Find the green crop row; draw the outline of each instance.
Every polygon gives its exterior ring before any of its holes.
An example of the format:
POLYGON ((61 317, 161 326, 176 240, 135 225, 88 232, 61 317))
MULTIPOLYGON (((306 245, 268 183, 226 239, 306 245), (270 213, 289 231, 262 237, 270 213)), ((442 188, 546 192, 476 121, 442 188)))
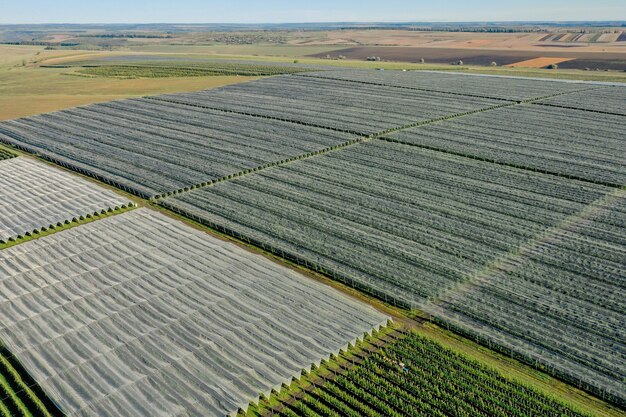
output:
POLYGON ((550 416, 582 416, 580 412, 541 393, 504 377, 497 372, 452 351, 435 342, 413 333, 408 335, 369 357, 362 363, 353 367, 346 373, 309 392, 299 400, 286 405, 281 412, 280 416, 367 416, 371 417, 388 416, 525 416, 533 415, 550 416))
POLYGON ((224 75, 259 76, 264 76, 293 73, 302 71, 301 69, 292 67, 272 66, 221 63, 190 64, 185 63, 176 65, 155 63, 157 64, 118 65, 84 66, 78 70, 79 73, 92 76, 126 78, 154 78, 177 77, 214 76, 224 75))
POLYGON ((0 160, 7 159, 15 157, 15 155, 7 150, 0 148, 0 160))
POLYGON ((41 389, 33 380, 28 377, 26 373, 5 348, 0 347, 0 417, 15 417, 19 416, 30 417, 55 417, 64 415, 58 409, 46 396, 41 389))

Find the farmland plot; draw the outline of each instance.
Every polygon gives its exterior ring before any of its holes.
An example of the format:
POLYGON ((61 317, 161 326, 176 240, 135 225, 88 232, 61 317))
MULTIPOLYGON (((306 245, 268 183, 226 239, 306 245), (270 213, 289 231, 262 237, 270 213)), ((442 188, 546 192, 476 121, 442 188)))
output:
POLYGON ((396 132, 388 136, 391 140, 514 166, 618 187, 626 184, 626 117, 528 104, 497 109, 416 128, 396 132))
POLYGON ((304 155, 355 140, 356 136, 313 127, 307 127, 286 122, 207 110, 143 99, 131 99, 94 105, 0 123, 0 140, 13 144, 83 173, 90 175, 145 198, 207 182, 265 165, 304 155))
POLYGON ((559 82, 544 80, 533 80, 510 77, 490 77, 475 75, 440 72, 406 71, 341 70, 343 71, 323 71, 298 74, 296 78, 314 77, 324 79, 333 79, 357 82, 374 85, 406 88, 464 95, 514 101, 524 101, 561 93, 590 89, 588 85, 577 83, 559 82))
POLYGON ((372 141, 316 157, 261 171, 255 174, 169 198, 160 203, 167 207, 316 269, 391 301, 404 305, 415 307, 466 280, 484 265, 518 247, 547 228, 558 224, 607 192, 605 187, 557 178, 394 143, 372 141))
POLYGON ((514 256, 497 265, 470 285, 450 293, 426 309, 465 333, 503 347, 515 356, 542 364, 576 385, 582 386, 602 397, 625 405, 626 355, 626 244, 626 191, 619 190, 599 203, 589 207, 580 216, 514 256))
POLYGON ((581 92, 547 99, 539 101, 538 104, 544 104, 568 108, 594 111, 626 116, 626 87, 622 87, 614 86, 588 92, 581 92))
POLYGON ((294 121, 299 123, 318 126, 365 135, 369 135, 408 125, 484 109, 503 104, 501 101, 475 97, 454 96, 435 92, 404 90, 377 85, 372 86, 328 79, 320 79, 290 76, 280 76, 224 88, 192 93, 157 96, 149 99, 155 100, 257 115, 294 121))
POLYGON ((396 143, 371 141, 321 156, 266 170, 244 177, 166 199, 160 203, 180 213, 369 292, 385 300, 427 311, 460 331, 478 337, 529 362, 543 365, 547 369, 606 398, 623 401, 623 358, 626 353, 624 305, 626 245, 623 234, 626 223, 625 199, 611 203, 612 210, 599 209, 623 190, 537 173, 396 143), (486 281, 483 289, 483 278, 499 268, 507 271, 511 272, 486 281), (528 269, 515 270, 520 258, 530 257, 528 269))
POLYGON ((59 169, 27 158, 19 157, 0 161, 0 243, 5 243, 10 239, 15 239, 31 233, 37 233, 48 228, 55 227, 78 218, 132 205, 131 201, 82 178, 59 169))
POLYGON ((507 416, 514 417, 531 416, 558 417, 575 416, 582 417, 582 414, 538 392, 510 380, 479 363, 458 354, 429 339, 410 333, 405 337, 386 346, 383 351, 374 354, 342 375, 316 388, 282 410, 280 417, 357 416, 384 417, 419 416, 445 417, 450 416, 469 416, 478 417, 507 416))
POLYGON ((305 71, 307 67, 299 67, 293 64, 289 66, 255 64, 240 62, 222 62, 172 60, 168 61, 149 60, 147 61, 110 63, 104 60, 93 60, 86 63, 73 63, 72 66, 84 67, 77 72, 90 75, 113 77, 142 77, 153 78, 173 76, 177 77, 230 75, 253 76, 267 76, 305 71))
POLYGON ((227 242, 219 240, 148 209, 139 209, 28 242, 0 252, 0 337, 29 372, 66 414, 76 416, 222 416, 244 408, 262 392, 266 394, 306 369, 386 322, 387 317, 331 288, 227 242))

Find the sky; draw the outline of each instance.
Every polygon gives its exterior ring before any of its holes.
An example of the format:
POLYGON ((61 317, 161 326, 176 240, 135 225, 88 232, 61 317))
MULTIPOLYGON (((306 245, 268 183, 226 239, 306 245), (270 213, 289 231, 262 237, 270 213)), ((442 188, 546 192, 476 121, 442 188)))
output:
POLYGON ((343 0, 186 0, 180 1, 170 0, 0 0, 0 23, 6 24, 15 23, 235 23, 340 22, 475 21, 524 21, 626 20, 626 0, 526 0, 520 1, 496 0, 343 0))

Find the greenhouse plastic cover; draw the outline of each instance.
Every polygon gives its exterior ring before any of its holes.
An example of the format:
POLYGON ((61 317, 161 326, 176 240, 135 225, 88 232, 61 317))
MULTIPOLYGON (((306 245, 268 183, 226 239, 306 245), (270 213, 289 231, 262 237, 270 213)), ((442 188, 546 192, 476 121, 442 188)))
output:
POLYGON ((310 279, 228 242, 220 240, 149 209, 138 209, 67 230, 0 251, 0 338, 63 412, 71 416, 218 416, 236 413, 239 407, 244 409, 262 393, 267 395, 311 366, 386 323, 388 317, 326 285, 310 279))

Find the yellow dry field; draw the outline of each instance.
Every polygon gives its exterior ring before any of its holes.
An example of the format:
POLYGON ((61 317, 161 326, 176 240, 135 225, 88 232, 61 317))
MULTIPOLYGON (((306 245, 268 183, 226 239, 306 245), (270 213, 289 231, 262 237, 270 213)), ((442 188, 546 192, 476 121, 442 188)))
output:
MULTIPOLYGON (((372 46, 396 46, 419 47, 480 49, 495 49, 544 52, 557 51, 563 51, 562 45, 543 42, 539 41, 547 33, 483 33, 461 32, 442 32, 395 30, 343 30, 339 31, 313 32, 292 39, 288 42, 293 45, 304 45, 311 46, 315 45, 372 46)), ((602 43, 577 44, 576 51, 584 52, 596 52, 609 51, 613 53, 626 53, 626 42, 616 42, 617 34, 603 34, 602 43)))
POLYGON ((256 77, 226 76, 134 79, 92 78, 73 75, 75 69, 59 68, 42 68, 34 63, 44 60, 48 62, 75 57, 93 56, 93 53, 73 53, 53 51, 44 51, 40 48, 0 46, 0 120, 10 119, 64 109, 70 107, 131 97, 168 93, 195 91, 248 81, 256 77))
POLYGON ((43 51, 43 47, 25 46, 0 45, 0 69, 10 66, 21 65, 31 60, 43 51))
POLYGON ((621 35, 618 33, 613 33, 615 32, 611 33, 605 33, 601 35, 600 36, 597 41, 598 42, 607 43, 611 43, 616 42, 618 38, 621 35))
POLYGON ((551 57, 540 57, 537 58, 526 60, 506 65, 504 66, 511 67, 539 68, 543 68, 552 64, 557 64, 575 59, 573 58, 551 57))

